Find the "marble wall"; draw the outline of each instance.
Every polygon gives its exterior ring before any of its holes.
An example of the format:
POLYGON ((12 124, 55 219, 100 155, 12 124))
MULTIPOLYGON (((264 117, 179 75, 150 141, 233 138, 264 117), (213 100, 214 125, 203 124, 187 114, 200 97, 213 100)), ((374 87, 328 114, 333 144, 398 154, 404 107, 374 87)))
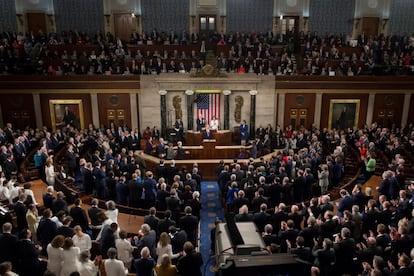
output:
MULTIPOLYGON (((172 101, 175 96, 180 96, 181 100, 184 126, 187 130, 187 106, 185 90, 215 89, 222 90, 231 90, 232 92, 229 98, 229 128, 231 129, 241 123, 236 122, 234 115, 235 109, 235 100, 237 96, 241 96, 244 102, 241 111, 241 120, 250 118, 250 97, 249 90, 257 90, 258 94, 256 97, 256 117, 255 126, 261 125, 265 126, 269 123, 274 124, 276 116, 275 109, 274 77, 270 76, 257 76, 253 74, 249 75, 240 76, 236 74, 228 74, 227 77, 217 78, 193 78, 188 75, 174 74, 165 74, 163 75, 145 75, 141 76, 141 87, 139 95, 139 107, 140 113, 139 124, 140 130, 148 126, 161 125, 160 99, 159 90, 166 90, 167 112, 167 126, 175 122, 175 113, 172 101)), ((221 105, 220 125, 223 126, 224 122, 224 96, 222 96, 221 105)))

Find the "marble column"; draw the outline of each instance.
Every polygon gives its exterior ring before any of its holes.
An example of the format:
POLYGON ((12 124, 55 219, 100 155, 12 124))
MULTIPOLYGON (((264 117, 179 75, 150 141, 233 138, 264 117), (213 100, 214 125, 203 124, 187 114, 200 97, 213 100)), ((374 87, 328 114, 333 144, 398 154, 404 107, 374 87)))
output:
POLYGON ((375 98, 375 94, 374 93, 370 93, 369 95, 367 108, 367 112, 366 121, 365 123, 369 126, 372 124, 374 111, 375 98))
POLYGON ((131 129, 139 128, 138 127, 138 113, 137 98, 137 94, 135 93, 130 93, 130 101, 131 119, 131 129))
MULTIPOLYGON (((92 108, 92 122, 95 128, 100 128, 99 113, 99 108, 92 108)), ((91 106, 94 107, 99 107, 97 93, 92 93, 90 94, 91 98, 91 106)))
POLYGON ((318 128, 320 128, 321 119, 322 101, 322 93, 316 93, 315 105, 314 118, 314 125, 318 128))
POLYGON ((194 99, 194 91, 192 90, 186 90, 185 92, 186 96, 187 110, 187 129, 189 130, 193 130, 194 126, 194 109, 193 105, 194 99))
POLYGON ((167 122, 166 103, 166 99, 167 91, 165 90, 158 91, 158 92, 160 96, 161 115, 161 135, 162 137, 166 137, 167 131, 167 122))
POLYGON ((42 109, 41 105, 40 96, 39 94, 33 94, 33 98, 34 108, 36 123, 37 128, 41 129, 43 127, 42 114, 42 109))
POLYGON ((405 94, 404 98, 404 102, 402 112, 402 117, 401 124, 402 126, 406 126, 408 122, 408 118, 410 106, 411 98, 411 94, 405 94))
POLYGON ((255 131, 256 127, 255 128, 256 112, 256 96, 258 92, 257 90, 250 90, 249 93, 251 95, 250 112, 250 128, 249 139, 253 139, 255 135, 255 131))
POLYGON ((223 91, 224 99, 224 123, 223 128, 224 130, 228 130, 229 128, 229 98, 231 94, 231 91, 229 90, 225 90, 223 91))
POLYGON ((280 125, 283 130, 285 124, 285 122, 284 124, 285 110, 285 101, 286 95, 284 92, 280 92, 282 93, 279 93, 278 106, 278 125, 280 125))

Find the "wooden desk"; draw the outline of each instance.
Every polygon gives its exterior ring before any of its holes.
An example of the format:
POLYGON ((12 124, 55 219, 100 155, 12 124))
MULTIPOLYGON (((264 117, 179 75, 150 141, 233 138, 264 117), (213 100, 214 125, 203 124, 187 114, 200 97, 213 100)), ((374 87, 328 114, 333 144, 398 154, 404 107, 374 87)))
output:
MULTIPOLYGON (((232 132, 229 130, 218 130, 220 131, 213 132, 213 138, 216 142, 217 147, 218 146, 228 146, 232 145, 232 132)), ((198 131, 187 130, 185 136, 186 134, 186 144, 190 146, 195 145, 201 145, 202 143, 202 132, 198 131)))

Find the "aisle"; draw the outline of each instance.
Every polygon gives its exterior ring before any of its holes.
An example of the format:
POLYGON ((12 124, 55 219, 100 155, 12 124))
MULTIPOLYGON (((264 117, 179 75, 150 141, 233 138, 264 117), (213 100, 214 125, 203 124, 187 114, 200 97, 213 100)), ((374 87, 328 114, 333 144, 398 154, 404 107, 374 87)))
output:
POLYGON ((214 224, 216 217, 217 217, 223 220, 224 216, 221 204, 219 197, 219 190, 217 182, 201 182, 201 195, 202 207, 200 215, 200 251, 202 255, 204 264, 203 269, 203 276, 210 276, 214 275, 214 268, 215 262, 214 257, 210 257, 210 245, 211 247, 210 235, 211 229, 214 228, 214 224))

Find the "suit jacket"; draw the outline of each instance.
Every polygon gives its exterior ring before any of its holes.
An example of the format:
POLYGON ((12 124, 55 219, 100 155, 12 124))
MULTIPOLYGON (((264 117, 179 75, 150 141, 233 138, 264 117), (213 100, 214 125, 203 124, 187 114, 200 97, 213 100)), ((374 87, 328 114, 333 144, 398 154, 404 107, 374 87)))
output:
POLYGON ((184 244, 187 240, 187 235, 185 231, 183 230, 179 230, 181 231, 176 232, 171 239, 171 242, 173 254, 179 253, 179 252, 183 251, 183 246, 184 244))
POLYGON ((80 225, 83 231, 86 231, 89 227, 89 223, 85 210, 79 206, 75 206, 71 208, 69 214, 73 219, 71 226, 72 227, 77 226, 75 225, 80 225))
POLYGON ((22 239, 24 240, 19 241, 18 249, 18 253, 20 258, 20 264, 19 266, 20 270, 19 275, 25 276, 34 275, 41 275, 40 261, 38 259, 40 251, 35 247, 35 244, 31 241, 26 239, 22 239))
POLYGON ((144 223, 148 224, 152 230, 153 230, 157 233, 158 228, 159 218, 155 216, 149 215, 145 215, 144 218, 144 223))
POLYGON ((206 131, 208 130, 204 130, 202 133, 202 139, 213 139, 213 132, 212 130, 206 131))
POLYGON ((74 152, 73 151, 69 152, 70 151, 66 152, 65 157, 67 161, 68 165, 68 167, 72 169, 76 168, 77 163, 76 162, 76 156, 74 152))
POLYGON ((141 253, 142 248, 147 247, 149 248, 151 256, 156 256, 156 251, 155 253, 156 245, 156 232, 153 230, 152 229, 149 233, 141 237, 141 239, 136 242, 135 246, 137 246, 137 252, 141 253))
POLYGON ((350 272, 352 271, 353 267, 353 259, 355 251, 355 241, 351 238, 346 238, 348 239, 344 239, 338 243, 335 244, 334 247, 336 255, 336 264, 335 264, 338 269, 338 271, 351 273, 350 272))
POLYGON ((55 222, 50 219, 43 218, 39 223, 38 229, 37 232, 37 236, 38 240, 44 248, 52 241, 55 236, 57 232, 57 227, 55 222))
POLYGON ((55 200, 55 198, 52 194, 46 193, 44 194, 43 195, 43 207, 44 205, 46 209, 47 208, 52 209, 53 205, 53 200, 55 200))
POLYGON ((101 237, 99 247, 100 245, 100 251, 103 256, 107 256, 107 252, 109 248, 114 247, 115 247, 115 235, 111 228, 110 229, 110 225, 105 225, 102 231, 101 237))
POLYGON ((19 231, 24 230, 22 229, 28 228, 28 224, 26 218, 26 216, 27 208, 25 204, 19 201, 17 201, 14 206, 14 208, 16 215, 18 227, 19 231))
POLYGON ((184 215, 184 216, 180 218, 179 223, 180 228, 186 232, 187 236, 187 240, 195 244, 197 236, 198 223, 198 219, 196 216, 192 215, 184 215))
POLYGON ((94 206, 91 206, 88 210, 88 214, 92 225, 97 226, 97 225, 101 225, 101 221, 100 223, 97 217, 97 214, 103 211, 98 207, 94 206))
POLYGON ((88 194, 88 195, 93 193, 93 184, 92 171, 84 167, 81 167, 80 170, 82 178, 83 184, 86 194, 88 194))
POLYGON ((18 242, 17 237, 9 233, 3 233, 0 237, 0 263, 7 261, 12 262, 13 266, 17 264, 18 252, 17 250, 18 246, 18 242))
POLYGON ((259 231, 259 232, 263 232, 264 230, 265 225, 269 222, 270 218, 270 214, 269 214, 265 212, 258 212, 254 214, 254 216, 253 220, 257 227, 259 231))
POLYGON ((169 231, 169 227, 171 226, 175 226, 176 224, 176 222, 174 220, 170 219, 160 219, 158 223, 158 227, 157 232, 158 233, 160 234, 164 232, 168 233, 169 231))

